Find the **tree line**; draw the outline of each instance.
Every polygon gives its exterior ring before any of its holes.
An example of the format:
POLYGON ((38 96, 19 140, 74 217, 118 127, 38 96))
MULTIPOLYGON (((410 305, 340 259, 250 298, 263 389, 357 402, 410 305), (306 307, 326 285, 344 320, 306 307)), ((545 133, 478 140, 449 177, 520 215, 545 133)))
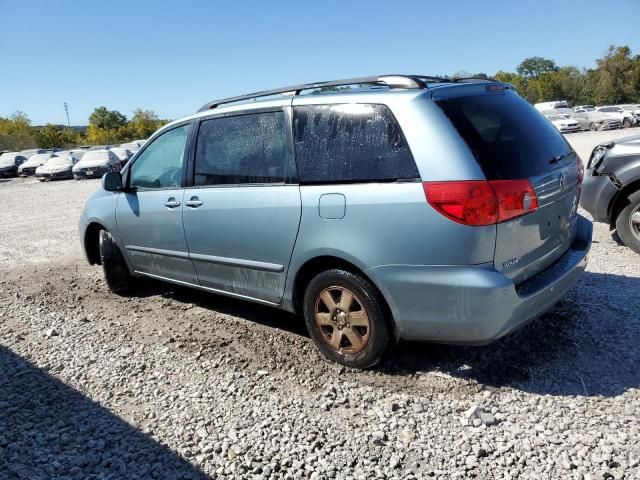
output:
MULTIPOLYGON (((524 59, 513 72, 498 71, 491 77, 497 80, 511 83, 519 93, 532 103, 559 100, 567 100, 571 105, 588 104, 640 103, 640 55, 633 55, 629 46, 610 46, 603 57, 596 59, 596 68, 580 69, 574 66, 559 66, 552 60, 536 56, 524 59)), ((0 118, 0 150, 20 150, 34 147, 49 148, 117 143, 146 138, 169 120, 160 120, 153 111, 138 109, 134 111, 131 120, 116 110, 99 107, 89 116, 89 124, 85 132, 57 125, 48 124, 42 127, 33 127, 28 117, 22 112, 17 112, 8 118, 0 118)), ((472 76, 490 78, 486 73, 470 74, 466 72, 459 72, 449 78, 472 76)))
MULTIPOLYGON (((498 71, 493 75, 494 79, 512 84, 520 94, 532 103, 560 100, 567 100, 570 105, 598 105, 632 103, 636 104, 640 103, 640 55, 633 55, 629 46, 610 46, 603 57, 596 59, 596 68, 580 69, 574 66, 559 66, 552 60, 536 56, 524 59, 516 68, 515 72, 498 71)), ((466 72, 455 74, 454 77, 466 76, 466 72)), ((481 73, 473 76, 488 76, 481 73)))
POLYGON ((89 124, 85 131, 58 125, 49 124, 39 127, 34 127, 26 114, 19 111, 7 118, 0 117, 0 150, 6 150, 17 151, 35 147, 44 148, 62 148, 80 145, 92 145, 119 144, 138 139, 145 139, 163 125, 170 121, 161 119, 151 110, 136 109, 130 120, 123 114, 116 110, 110 110, 105 107, 97 107, 89 117, 89 124))

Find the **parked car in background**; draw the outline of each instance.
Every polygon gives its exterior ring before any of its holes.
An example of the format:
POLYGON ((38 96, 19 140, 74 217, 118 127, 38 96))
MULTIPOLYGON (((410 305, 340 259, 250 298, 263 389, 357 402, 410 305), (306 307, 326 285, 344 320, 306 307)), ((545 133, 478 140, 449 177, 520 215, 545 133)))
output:
POLYGON ((578 123, 580 130, 588 130, 595 131, 616 129, 621 128, 622 125, 619 119, 613 117, 605 113, 594 111, 575 112, 571 117, 578 123))
POLYGON ((640 105, 632 104, 625 104, 623 105, 619 105, 620 108, 625 112, 627 112, 631 114, 635 117, 636 123, 635 121, 636 124, 640 123, 640 105))
POLYGON ((614 118, 618 119, 621 123, 623 128, 627 128, 632 126, 636 123, 636 119, 634 115, 624 110, 618 106, 600 106, 596 107, 596 111, 608 114, 614 118))
POLYGON ((73 176, 76 180, 84 178, 92 178, 99 177, 108 172, 119 172, 121 168, 120 160, 116 154, 110 150, 90 150, 84 154, 81 160, 74 165, 72 170, 73 176))
POLYGON ((51 158, 56 155, 52 153, 40 153, 31 156, 24 162, 18 167, 18 174, 21 176, 27 176, 34 175, 37 168, 42 165, 46 162, 51 158))
POLYGON ((5 152, 0 155, 0 177, 13 177, 17 175, 19 166, 27 160, 26 156, 25 156, 19 152, 5 152))
POLYGON ((78 160, 80 160, 88 150, 89 149, 79 148, 75 148, 68 151, 73 156, 78 160))
POLYGON ((28 159, 32 156, 36 154, 46 153, 44 149, 28 149, 19 152, 20 154, 28 159))
POLYGON ((87 151, 108 150, 111 148, 111 147, 107 145, 95 145, 88 148, 87 151))
POLYGON ((640 254, 640 135, 636 135, 597 146, 593 151, 587 164, 581 199, 581 206, 593 216, 595 222, 607 223, 611 229, 615 228, 621 240, 630 248, 640 254))
POLYGON ((546 115, 546 117, 559 131, 563 133, 567 133, 579 131, 579 125, 577 121, 568 118, 562 115, 546 115))
POLYGON ((515 330, 547 311, 574 285, 584 270, 591 241, 592 224, 577 213, 583 164, 562 135, 507 84, 488 81, 434 82, 432 78, 395 75, 282 88, 279 93, 301 92, 322 86, 373 85, 378 88, 313 95, 274 96, 274 91, 240 97, 257 101, 237 103, 237 98, 206 103, 198 113, 168 124, 155 133, 121 173, 108 173, 102 178, 101 189, 88 199, 80 220, 80 238, 89 263, 103 265, 107 285, 115 292, 126 293, 144 276, 272 306, 303 315, 312 340, 327 358, 360 369, 377 363, 396 338, 454 343, 489 343, 515 330))
POLYGON ((139 150, 141 146, 139 143, 135 142, 127 142, 129 143, 124 143, 119 146, 119 148, 125 149, 130 151, 133 155, 134 154, 139 150))
POLYGON ((593 105, 579 105, 581 106, 576 106, 573 108, 574 112, 586 112, 595 111, 595 106, 593 105))
POLYGON ((126 162, 130 159, 132 155, 131 151, 124 149, 120 147, 114 147, 109 150, 109 151, 113 152, 118 158, 122 167, 126 164, 126 162))
POLYGON ((35 171, 35 175, 38 180, 69 179, 73 179, 72 167, 78 162, 78 158, 73 155, 69 152, 59 152, 55 156, 46 161, 47 162, 40 166, 35 171))
POLYGON ((564 108, 569 109, 568 102, 563 100, 561 101, 543 102, 534 104, 534 107, 540 111, 557 109, 564 108))

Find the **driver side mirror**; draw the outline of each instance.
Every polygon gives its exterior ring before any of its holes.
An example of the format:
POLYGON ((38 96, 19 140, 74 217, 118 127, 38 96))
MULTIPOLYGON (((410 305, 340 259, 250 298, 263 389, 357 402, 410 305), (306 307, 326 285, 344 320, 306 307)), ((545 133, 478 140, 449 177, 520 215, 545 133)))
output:
POLYGON ((122 175, 118 172, 109 172, 104 174, 101 181, 102 183, 102 188, 107 191, 112 192, 123 191, 122 175))

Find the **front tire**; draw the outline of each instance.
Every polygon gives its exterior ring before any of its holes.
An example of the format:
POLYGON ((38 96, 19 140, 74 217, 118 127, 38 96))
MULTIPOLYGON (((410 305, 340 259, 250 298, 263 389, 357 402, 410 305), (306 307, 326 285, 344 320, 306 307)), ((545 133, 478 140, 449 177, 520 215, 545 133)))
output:
POLYGON ((99 251, 106 282, 108 287, 112 292, 123 295, 132 291, 134 286, 134 279, 130 273, 120 249, 110 233, 105 230, 101 230, 99 236, 99 251))
POLYGON ((633 193, 629 196, 627 205, 621 210, 616 219, 616 229, 623 243, 634 251, 640 254, 640 190, 633 193))
POLYGON ((632 122, 631 119, 627 118, 624 118, 623 121, 623 128, 630 128, 632 126, 632 122))
POLYGON ((368 368, 380 362, 390 344, 390 333, 385 314, 384 302, 379 292, 369 281, 360 276, 341 269, 333 269, 321 273, 312 279, 306 290, 304 298, 304 314, 306 326, 313 341, 324 356, 333 361, 354 368, 368 368))

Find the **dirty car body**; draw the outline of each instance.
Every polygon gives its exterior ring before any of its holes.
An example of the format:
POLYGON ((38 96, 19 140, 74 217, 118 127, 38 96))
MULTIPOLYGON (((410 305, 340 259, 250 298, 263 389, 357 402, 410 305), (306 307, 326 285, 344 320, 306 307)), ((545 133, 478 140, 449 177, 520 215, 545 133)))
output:
POLYGON ((154 278, 302 313, 301 303, 309 276, 336 265, 358 275, 378 291, 395 338, 481 345, 495 340, 544 313, 576 282, 584 269, 591 242, 591 223, 577 214, 582 163, 560 133, 507 85, 494 82, 455 83, 442 80, 419 87, 376 88, 311 95, 298 94, 244 103, 233 103, 204 107, 200 112, 167 125, 153 135, 127 165, 115 187, 99 190, 87 202, 80 221, 80 238, 90 263, 99 263, 96 231, 109 230, 125 258, 130 274, 154 278), (167 151, 177 159, 170 167, 153 169, 149 157, 168 165, 167 151), (474 203, 485 194, 486 202, 474 203))

